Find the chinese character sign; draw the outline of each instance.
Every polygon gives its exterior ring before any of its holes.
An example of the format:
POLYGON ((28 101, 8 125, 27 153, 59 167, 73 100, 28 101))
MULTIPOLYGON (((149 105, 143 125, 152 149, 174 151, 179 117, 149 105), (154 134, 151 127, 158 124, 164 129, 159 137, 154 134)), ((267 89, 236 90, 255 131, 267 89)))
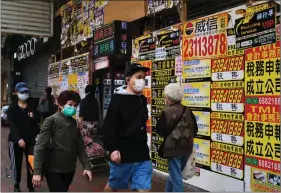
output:
POLYGON ((222 13, 220 14, 198 19, 193 21, 187 22, 184 26, 183 36, 182 51, 183 60, 187 60, 207 58, 220 57, 226 56, 227 50, 227 41, 226 30, 228 19, 228 13, 222 13))
POLYGON ((252 176, 251 181, 251 187, 252 191, 275 191, 280 192, 280 182, 275 183, 278 176, 280 181, 280 47, 276 44, 260 47, 247 49, 245 53, 246 57, 245 76, 245 92, 246 96, 245 113, 245 162, 245 167, 250 167, 252 176), (263 176, 262 179, 258 176, 263 176))

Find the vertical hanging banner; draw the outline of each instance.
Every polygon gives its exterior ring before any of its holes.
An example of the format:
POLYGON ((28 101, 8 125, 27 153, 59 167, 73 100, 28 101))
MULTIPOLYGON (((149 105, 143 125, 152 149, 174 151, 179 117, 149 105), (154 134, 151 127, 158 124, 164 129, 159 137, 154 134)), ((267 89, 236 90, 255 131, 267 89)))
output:
POLYGON ((59 72, 59 62, 54 63, 50 64, 48 66, 48 86, 49 86, 53 89, 52 93, 56 98, 59 94, 60 89, 59 72))
POLYGON ((96 29, 100 27, 104 24, 104 9, 103 7, 101 8, 95 9, 94 12, 94 29, 96 29))
POLYGON ((245 91, 246 95, 245 114, 246 118, 245 127, 245 170, 245 176, 250 176, 246 181, 247 187, 251 187, 246 191, 281 192, 280 185, 280 47, 277 43, 269 45, 247 49, 245 53, 246 55, 245 91))
POLYGON ((182 56, 184 61, 186 60, 201 59, 206 58, 225 57, 227 53, 227 40, 226 31, 228 19, 228 14, 227 12, 219 14, 210 16, 198 19, 188 22, 184 26, 183 36, 182 51, 182 56))

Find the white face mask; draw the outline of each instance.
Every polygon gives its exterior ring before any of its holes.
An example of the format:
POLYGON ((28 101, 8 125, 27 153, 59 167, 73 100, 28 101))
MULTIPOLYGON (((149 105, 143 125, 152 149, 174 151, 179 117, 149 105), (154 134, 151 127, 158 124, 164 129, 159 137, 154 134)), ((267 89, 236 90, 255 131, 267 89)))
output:
POLYGON ((29 98, 29 94, 27 93, 18 93, 18 98, 23 101, 25 101, 29 98))
POLYGON ((135 81, 134 90, 137 92, 142 92, 145 87, 145 80, 143 79, 136 79, 135 81))

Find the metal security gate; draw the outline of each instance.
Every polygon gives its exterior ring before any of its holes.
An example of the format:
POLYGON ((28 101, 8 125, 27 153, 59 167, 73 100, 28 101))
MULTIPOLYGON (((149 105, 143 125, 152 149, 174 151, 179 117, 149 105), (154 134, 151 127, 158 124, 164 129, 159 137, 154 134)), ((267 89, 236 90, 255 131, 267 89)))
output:
POLYGON ((27 59, 26 60, 23 65, 22 69, 23 81, 27 83, 30 89, 30 91, 31 97, 36 98, 40 98, 45 92, 45 90, 48 85, 48 73, 49 55, 47 54, 43 55, 42 53, 42 55, 27 59))
POLYGON ((54 14, 53 5, 53 1, 49 0, 34 0, 30 1, 26 0, 22 1, 8 0, 0 0, 1 14, 1 34, 17 34, 39 36, 43 36, 48 37, 53 35, 53 22, 54 14))

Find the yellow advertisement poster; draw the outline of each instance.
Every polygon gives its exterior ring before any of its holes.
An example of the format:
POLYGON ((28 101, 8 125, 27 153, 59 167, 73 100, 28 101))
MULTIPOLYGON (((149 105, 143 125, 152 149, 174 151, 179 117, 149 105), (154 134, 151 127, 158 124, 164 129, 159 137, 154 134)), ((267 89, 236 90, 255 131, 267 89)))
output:
POLYGON ((280 184, 280 173, 274 173, 264 170, 257 168, 251 167, 251 191, 254 192, 279 192, 281 191, 280 184))
MULTIPOLYGON (((245 86, 247 96, 253 96, 253 95, 257 96, 280 95, 280 57, 278 58, 272 58, 257 60, 250 61, 246 61, 246 67, 245 82, 246 88, 245 86)), ((279 57, 280 55, 280 48, 279 50, 279 57)))
POLYGON ((258 122, 254 122, 246 121, 245 124, 245 132, 246 130, 245 139, 245 155, 252 156, 259 158, 262 158, 280 162, 280 123, 272 123, 258 122))
POLYGON ((73 74, 69 74, 68 77, 68 89, 71 90, 77 91, 77 87, 78 75, 77 73, 73 74))
POLYGON ((208 59, 204 60, 192 60, 184 61, 183 64, 182 78, 184 79, 201 78, 210 77, 211 75, 211 59, 208 59))
POLYGON ((132 51, 131 62, 135 62, 139 60, 139 55, 140 45, 140 41, 147 38, 151 37, 151 34, 148 34, 137 38, 133 40, 132 41, 132 51))
POLYGON ((194 147, 196 150, 196 163, 207 166, 210 166, 210 142, 211 141, 197 138, 194 138, 194 147))
POLYGON ((243 148, 228 144, 213 142, 212 141, 211 148, 211 170, 219 173, 239 179, 243 179, 244 173, 244 165, 243 148))
POLYGON ((182 104, 191 107, 203 107, 210 108, 210 86, 211 88, 210 82, 192 82, 188 83, 183 83, 184 91, 184 98, 182 104))
POLYGON ((182 47, 182 53, 183 61, 188 60, 210 58, 219 57, 223 57, 227 55, 227 41, 226 30, 228 22, 228 13, 224 12, 219 14, 201 18, 191 21, 185 23, 184 25, 182 47))
POLYGON ((196 118, 198 129, 198 133, 196 134, 206 136, 210 136, 210 112, 196 111, 192 111, 196 118))

